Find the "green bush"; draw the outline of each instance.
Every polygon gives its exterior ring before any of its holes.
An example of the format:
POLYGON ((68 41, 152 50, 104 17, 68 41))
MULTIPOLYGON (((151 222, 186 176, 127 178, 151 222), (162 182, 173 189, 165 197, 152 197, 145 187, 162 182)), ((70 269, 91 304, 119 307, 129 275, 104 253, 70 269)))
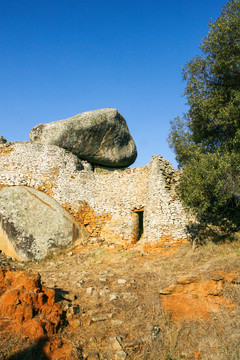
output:
POLYGON ((176 155, 179 165, 183 170, 180 186, 180 194, 185 204, 193 209, 201 223, 218 225, 238 230, 240 218, 240 86, 240 0, 229 0, 224 8, 220 17, 213 23, 209 24, 209 33, 201 45, 201 55, 195 57, 186 64, 183 70, 183 74, 187 84, 184 95, 186 96, 189 110, 182 118, 178 117, 171 121, 171 130, 168 140, 176 155))

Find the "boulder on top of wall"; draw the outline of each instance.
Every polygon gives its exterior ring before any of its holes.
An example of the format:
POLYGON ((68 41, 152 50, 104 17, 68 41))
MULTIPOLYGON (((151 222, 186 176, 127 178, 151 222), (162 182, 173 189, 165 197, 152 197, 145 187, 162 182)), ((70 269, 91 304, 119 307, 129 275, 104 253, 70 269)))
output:
POLYGON ((47 254, 52 253, 58 249, 64 248, 80 239, 82 239, 86 236, 86 232, 60 204, 46 194, 31 188, 19 186, 11 186, 9 187, 4 187, 0 189, 0 248, 5 254, 22 261, 45 258, 47 254))
POLYGON ((3 144, 7 142, 7 140, 2 136, 0 136, 0 144, 3 144))
POLYGON ((121 114, 116 109, 109 108, 81 113, 70 118, 45 124, 40 124, 34 127, 30 133, 30 140, 36 143, 57 145, 75 154, 81 159, 86 160, 90 163, 113 167, 126 167, 132 164, 135 160, 137 156, 137 152, 135 142, 131 136, 125 120, 121 114))

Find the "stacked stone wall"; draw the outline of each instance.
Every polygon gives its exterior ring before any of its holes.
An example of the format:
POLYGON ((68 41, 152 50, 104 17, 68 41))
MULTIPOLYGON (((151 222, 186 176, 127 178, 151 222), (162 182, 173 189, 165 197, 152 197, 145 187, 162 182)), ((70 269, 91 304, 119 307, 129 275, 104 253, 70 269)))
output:
POLYGON ((93 172, 86 162, 82 162, 74 155, 54 145, 42 145, 29 142, 17 142, 0 145, 0 186, 17 185, 29 186, 48 193, 71 213, 79 223, 83 224, 91 236, 113 241, 122 241, 133 243, 139 240, 139 216, 138 211, 143 211, 143 234, 140 242, 176 241, 186 237, 185 229, 190 216, 184 210, 177 196, 176 191, 178 172, 172 168, 171 164, 160 156, 153 156, 150 164, 144 167, 113 171, 93 172))

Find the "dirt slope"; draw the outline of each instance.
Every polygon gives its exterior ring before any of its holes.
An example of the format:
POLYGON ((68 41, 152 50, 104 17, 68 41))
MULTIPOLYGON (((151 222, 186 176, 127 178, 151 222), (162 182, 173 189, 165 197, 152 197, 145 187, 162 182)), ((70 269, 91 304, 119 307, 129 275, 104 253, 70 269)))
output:
MULTIPOLYGON (((30 332, 23 332, 25 320, 13 330, 14 316, 10 316, 8 325, 4 324, 4 315, 1 311, 1 300, 6 294, 6 289, 0 293, 0 359, 99 359, 103 360, 140 359, 160 360, 197 359, 240 359, 240 333, 239 329, 240 319, 240 270, 239 265, 240 243, 233 243, 217 245, 211 243, 192 252, 190 244, 184 244, 181 248, 171 249, 151 249, 147 252, 137 248, 125 249, 121 245, 107 244, 89 245, 63 253, 59 253, 43 262, 22 264, 7 259, 2 255, 1 266, 5 268, 15 267, 15 274, 24 270, 24 274, 37 279, 35 272, 40 274, 43 286, 38 284, 38 294, 43 293, 48 297, 46 303, 51 302, 58 310, 56 317, 60 325, 54 320, 49 328, 43 323, 48 321, 51 312, 35 309, 31 321, 41 321, 45 330, 40 334, 49 337, 40 340, 30 332), (52 299, 52 291, 46 288, 55 290, 55 300, 52 299), (11 330, 6 332, 7 326, 13 326, 11 330)), ((29 293, 29 289, 26 285, 21 294, 29 293)))

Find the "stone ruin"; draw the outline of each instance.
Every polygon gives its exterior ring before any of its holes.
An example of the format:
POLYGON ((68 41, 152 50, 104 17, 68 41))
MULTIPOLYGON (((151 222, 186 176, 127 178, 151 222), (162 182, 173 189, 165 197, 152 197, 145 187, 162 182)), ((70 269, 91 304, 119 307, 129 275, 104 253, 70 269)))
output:
POLYGON ((33 128, 30 134, 30 141, 4 142, 0 143, 0 249, 9 255, 21 260, 28 260, 44 258, 48 252, 68 245, 72 242, 87 241, 101 241, 121 243, 128 245, 137 243, 154 245, 160 243, 166 246, 170 246, 186 240, 187 236, 186 229, 190 216, 183 208, 176 191, 180 172, 173 169, 172 165, 160 156, 153 156, 150 163, 144 167, 134 168, 126 168, 135 161, 137 154, 136 146, 130 134, 125 120, 116 109, 103 109, 77 115, 72 118, 51 123, 39 125, 33 128))

